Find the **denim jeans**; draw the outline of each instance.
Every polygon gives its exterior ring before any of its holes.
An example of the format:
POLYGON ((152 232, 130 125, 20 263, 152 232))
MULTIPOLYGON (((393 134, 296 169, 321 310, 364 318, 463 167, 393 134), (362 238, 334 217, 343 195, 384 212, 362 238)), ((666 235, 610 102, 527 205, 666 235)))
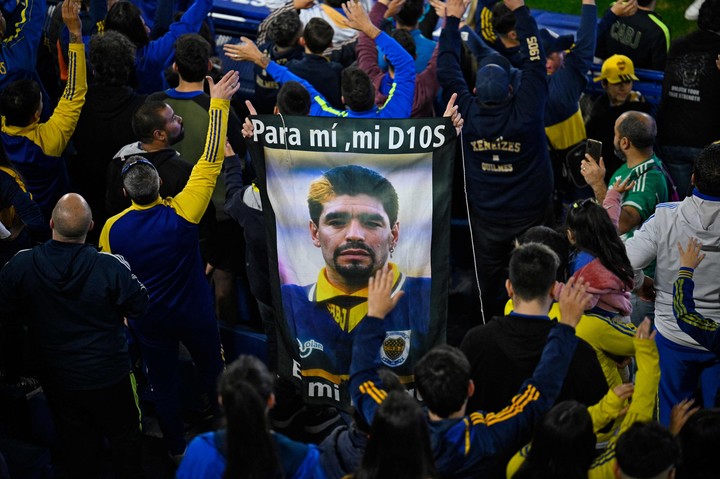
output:
POLYGON ((692 190, 691 178, 695 161, 697 157, 703 148, 680 146, 659 146, 657 152, 658 156, 666 167, 676 185, 678 194, 681 200, 685 197, 690 195, 692 190))

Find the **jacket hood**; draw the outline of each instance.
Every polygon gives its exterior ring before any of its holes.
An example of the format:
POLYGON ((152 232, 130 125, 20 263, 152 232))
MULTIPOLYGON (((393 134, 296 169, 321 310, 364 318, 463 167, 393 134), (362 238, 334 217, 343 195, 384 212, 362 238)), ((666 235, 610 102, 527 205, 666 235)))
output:
POLYGON ((624 284, 622 280, 609 270, 596 258, 575 273, 575 278, 583 278, 588 286, 587 292, 592 296, 590 308, 597 306, 605 310, 612 311, 616 311, 625 316, 629 315, 632 311, 632 305, 630 299, 631 294, 629 288, 624 284))
POLYGON ((83 107, 83 112, 90 112, 98 118, 107 119, 117 118, 123 115, 128 105, 140 100, 146 96, 137 94, 134 90, 127 86, 111 86, 95 84, 90 86, 86 95, 86 101, 83 107))
POLYGON ((97 259, 97 255, 93 246, 86 244, 67 243, 51 240, 34 249, 32 258, 33 266, 39 278, 49 290, 55 291, 71 297, 78 297, 85 283, 86 279, 91 272, 97 259))
POLYGON ((167 161, 177 160, 182 161, 177 151, 171 148, 166 148, 158 150, 152 152, 148 152, 142 149, 139 141, 125 146, 115 155, 113 159, 119 159, 121 164, 125 162, 130 157, 136 155, 141 156, 149 161, 158 169, 167 161))
POLYGON ((138 141, 124 146, 115 154, 113 158, 119 158, 123 161, 127 158, 134 155, 139 155, 143 156, 147 154, 141 147, 141 143, 138 141))
POLYGON ((717 220, 720 215, 720 202, 702 198, 695 193, 686 201, 679 203, 679 214, 685 222, 691 225, 695 225, 700 224, 701 228, 694 227, 697 238, 703 243, 704 250, 709 246, 720 249, 720 221, 717 220))

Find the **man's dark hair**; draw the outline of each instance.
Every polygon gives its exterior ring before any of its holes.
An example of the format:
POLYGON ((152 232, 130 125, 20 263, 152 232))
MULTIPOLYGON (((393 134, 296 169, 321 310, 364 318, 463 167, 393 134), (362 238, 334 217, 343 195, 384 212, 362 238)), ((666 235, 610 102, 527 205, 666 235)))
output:
POLYGON ((492 7, 492 29, 499 34, 504 35, 516 29, 516 20, 513 11, 508 8, 501 0, 492 7))
POLYGON ((655 1, 657 0, 638 0, 638 6, 643 7, 647 7, 655 1))
POLYGON ((369 110, 374 106, 375 90, 368 73, 358 67, 348 67, 342 71, 341 86, 341 93, 344 99, 346 106, 352 110, 358 112, 369 110))
POLYGON ((334 30, 328 22, 321 18, 311 18, 305 26, 302 36, 308 49, 315 54, 322 54, 327 48, 331 46, 334 34, 334 30))
POLYGON ((700 30, 715 32, 720 32, 720 0, 706 0, 700 8, 698 19, 698 26, 700 30))
POLYGON ((658 475, 676 465, 680 456, 680 450, 677 440, 668 430, 657 423, 651 422, 634 422, 618 439, 616 446, 616 460, 622 472, 627 476, 637 478, 650 478, 658 475))
POLYGON ((0 112, 5 118, 6 125, 23 127, 32 123, 35 113, 39 110, 41 99, 41 92, 39 84, 33 80, 26 79, 16 81, 7 86, 0 94, 0 112))
POLYGON ((298 82, 294 81, 288 81, 282 85, 278 92, 277 99, 277 106, 280 113, 284 115, 290 115, 305 116, 309 114, 311 103, 310 95, 306 88, 298 82))
POLYGON ((569 242, 566 234, 561 233, 556 230, 546 226, 536 226, 529 229, 517 239, 519 245, 530 243, 538 243, 548 246, 558 257, 560 261, 556 276, 556 280, 562 282, 566 280, 567 267, 570 250, 569 242))
POLYGON ((701 193, 712 196, 720 196, 720 144, 711 144, 702 150, 696 160, 694 168, 694 184, 701 193))
POLYGON ((208 73, 208 65, 211 45, 199 34, 192 33, 183 35, 178 38, 175 43, 175 53, 174 58, 178 69, 178 73, 181 78, 188 82, 198 82, 203 80, 208 73))
POLYGON ((394 17, 398 24, 398 25, 406 27, 415 27, 423 13, 424 9, 424 0, 407 0, 398 13, 394 17))
POLYGON ((642 149, 651 148, 654 144, 657 133, 657 128, 655 120, 650 116, 644 113, 635 111, 631 111, 626 114, 624 119, 618 125, 618 132, 621 138, 626 136, 636 149, 642 149))
POLYGON ((136 48, 141 48, 149 43, 149 38, 138 7, 127 1, 121 1, 114 4, 107 13, 105 20, 105 31, 116 31, 124 35, 128 38, 135 44, 136 48))
POLYGON ((168 105, 162 101, 148 101, 140 106, 133 116, 132 121, 132 127, 134 135, 141 141, 145 143, 152 141, 154 131, 164 129, 165 125, 165 119, 161 113, 168 105))
POLYGON ((155 167, 147 160, 140 156, 132 156, 127 159, 123 168, 125 172, 122 176, 122 181, 123 187, 132 201, 139 205, 146 205, 151 203, 157 199, 159 195, 160 183, 160 177, 155 167))
POLYGON ((126 86, 134 67, 136 52, 136 47, 127 37, 115 31, 108 31, 102 34, 97 34, 92 36, 89 43, 89 59, 93 68, 95 81, 100 84, 110 86, 126 86))
POLYGON ((430 411, 442 418, 446 418, 461 408, 467 399, 469 382, 471 378, 470 373, 470 364, 463 352, 457 348, 449 345, 442 345, 432 349, 419 360, 414 369, 415 380, 419 393, 430 411))
POLYGON ((303 25, 296 10, 280 13, 269 26, 268 31, 269 38, 273 40, 277 46, 283 48, 295 45, 302 32, 303 25))
POLYGON ((677 473, 677 478, 708 479, 716 479, 718 474, 717 457, 717 446, 720 442, 720 409, 703 409, 690 416, 678 435, 682 455, 677 473))
POLYGON ((311 183, 308 195, 308 206, 311 220, 317 225, 321 216, 324 203, 335 197, 345 195, 351 196, 366 195, 378 199, 382 204, 385 211, 388 216, 391 228, 397 221, 399 208, 399 203, 397 193, 393 185, 385 178, 373 170, 357 165, 346 165, 333 168, 311 183))
POLYGON ((546 298, 555 281, 560 261, 558 257, 548 246, 538 243, 528 243, 516 247, 511 256, 509 266, 509 277, 514 293, 519 299, 527 301, 546 298))
POLYGON ((392 32, 391 37, 395 40, 414 58, 416 58, 416 44, 414 39, 412 35, 408 30, 401 29, 397 29, 392 32))

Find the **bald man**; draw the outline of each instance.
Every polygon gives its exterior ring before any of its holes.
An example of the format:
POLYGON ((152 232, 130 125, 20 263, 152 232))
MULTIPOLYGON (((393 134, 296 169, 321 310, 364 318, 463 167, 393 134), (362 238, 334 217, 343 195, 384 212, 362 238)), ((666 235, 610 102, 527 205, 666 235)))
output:
POLYGON ((69 477, 96 477, 99 467, 98 460, 102 436, 108 438, 117 477, 130 478, 142 477, 140 417, 125 334, 124 318, 137 317, 144 312, 148 302, 147 290, 132 273, 122 257, 97 251, 93 246, 84 243, 86 235, 93 225, 90 207, 80 195, 70 193, 63 196, 53 209, 50 224, 53 239, 32 249, 19 252, 0 270, 0 325, 5 333, 5 345, 2 349, 10 375, 22 369, 38 376, 53 414, 58 435, 60 470, 69 477), (16 343, 25 325, 27 333, 34 364, 18 364, 22 354, 10 346, 16 343))
POLYGON ((613 175, 608 186, 604 181, 605 170, 603 158, 593 158, 589 155, 582 161, 581 171, 587 182, 592 188, 598 202, 602 203, 614 183, 628 178, 636 183, 632 189, 621 194, 621 211, 619 219, 618 231, 627 240, 641 224, 654 213, 656 204, 668 201, 668 189, 661 161, 655 154, 653 147, 657 133, 656 121, 648 114, 636 111, 628 111, 619 116, 614 125, 614 153, 625 162, 613 175))

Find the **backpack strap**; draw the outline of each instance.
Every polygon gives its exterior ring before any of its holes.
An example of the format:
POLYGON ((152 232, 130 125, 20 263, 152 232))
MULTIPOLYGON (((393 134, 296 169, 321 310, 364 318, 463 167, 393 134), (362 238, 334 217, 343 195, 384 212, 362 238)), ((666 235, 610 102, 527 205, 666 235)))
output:
POLYGON ((653 161, 653 165, 642 173, 638 175, 636 179, 644 175, 650 171, 660 171, 663 175, 666 181, 668 188, 668 197, 669 201, 675 202, 680 200, 676 185, 663 163, 657 161, 653 161))

